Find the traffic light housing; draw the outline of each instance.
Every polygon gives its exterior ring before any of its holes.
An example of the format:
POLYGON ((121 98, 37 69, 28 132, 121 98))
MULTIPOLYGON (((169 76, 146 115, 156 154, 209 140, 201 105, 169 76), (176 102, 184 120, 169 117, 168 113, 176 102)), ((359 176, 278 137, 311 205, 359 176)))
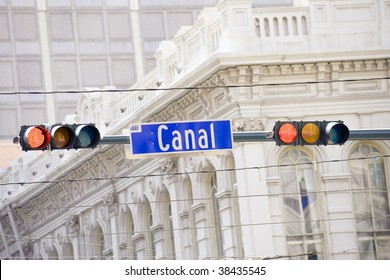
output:
POLYGON ((23 151, 36 150, 79 149, 94 148, 100 143, 100 133, 94 124, 55 124, 53 125, 36 125, 22 126, 21 128, 19 137, 21 146, 23 151))
POLYGON ((274 134, 274 139, 277 145, 342 145, 349 139, 349 128, 341 121, 288 121, 284 122, 278 121, 275 125, 273 130, 274 134))

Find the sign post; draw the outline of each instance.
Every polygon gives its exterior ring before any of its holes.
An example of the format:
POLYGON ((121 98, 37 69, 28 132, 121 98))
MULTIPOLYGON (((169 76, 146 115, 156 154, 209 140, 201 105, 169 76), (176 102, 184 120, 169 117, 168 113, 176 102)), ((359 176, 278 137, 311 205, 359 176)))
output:
POLYGON ((230 120, 209 120, 205 121, 177 122, 155 123, 134 124, 130 126, 130 141, 131 153, 130 157, 135 158, 155 157, 159 155, 164 156, 186 153, 193 154, 206 154, 219 153, 232 149, 233 143, 231 124, 230 120))

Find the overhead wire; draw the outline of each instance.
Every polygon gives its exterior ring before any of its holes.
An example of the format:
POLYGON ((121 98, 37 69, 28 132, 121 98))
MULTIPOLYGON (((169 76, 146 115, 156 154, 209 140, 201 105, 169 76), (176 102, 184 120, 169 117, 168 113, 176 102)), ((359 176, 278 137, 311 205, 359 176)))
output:
MULTIPOLYGON (((245 256, 247 257, 239 256, 233 256, 233 255, 217 257, 209 257, 206 259, 213 260, 222 260, 226 261, 233 260, 266 260, 289 259, 298 258, 302 257, 335 255, 361 253, 375 253, 375 251, 359 251, 355 248, 351 248, 337 252, 322 252, 312 251, 300 253, 292 254, 279 255, 263 257, 257 256, 245 256)), ((78 259, 90 259, 95 260, 108 259, 113 256, 98 256, 78 255, 78 259)), ((74 259, 74 256, 69 255, 62 255, 60 259, 58 255, 54 256, 50 255, 52 256, 48 256, 48 260, 71 260, 74 259)), ((175 255, 164 255, 164 258, 170 260, 178 260, 175 255)), ((21 257, 9 257, 8 260, 19 260, 21 257)), ((125 256, 127 260, 138 260, 135 258, 131 258, 131 256, 125 256)), ((35 260, 36 255, 31 257, 26 257, 26 259, 31 260, 35 260)), ((146 252, 151 253, 153 249, 145 249, 146 252)), ((97 246, 100 244, 87 244, 93 246, 97 246)), ((390 251, 380 251, 384 253, 388 253, 390 251)))
POLYGON ((276 164, 272 165, 256 166, 236 168, 217 169, 209 170, 190 171, 180 172, 159 173, 155 174, 151 173, 147 174, 125 175, 119 176, 97 177, 78 179, 68 179, 46 180, 10 182, 4 182, 0 183, 0 186, 6 186, 19 185, 21 186, 35 184, 54 184, 62 182, 75 183, 81 182, 102 181, 112 180, 131 179, 147 178, 152 177, 175 176, 179 176, 197 174, 202 174, 214 172, 230 172, 235 171, 256 170, 274 168, 288 167, 306 165, 315 165, 327 163, 335 163, 362 160, 384 158, 389 158, 390 154, 383 155, 378 155, 366 157, 357 157, 342 159, 338 159, 315 161, 301 162, 285 164, 276 164))
POLYGON ((42 91, 1 91, 0 95, 42 95, 65 94, 71 94, 94 93, 119 93, 134 92, 151 91, 153 92, 158 91, 181 90, 211 90, 219 88, 248 88, 268 86, 287 86, 307 84, 327 84, 331 83, 354 82, 370 81, 381 80, 388 80, 390 79, 389 75, 384 77, 375 77, 369 78, 349 79, 328 80, 314 81, 302 81, 278 83, 262 83, 240 84, 230 84, 207 86, 193 86, 175 87, 137 88, 115 89, 106 88, 98 89, 74 90, 64 90, 42 91))
MULTIPOLYGON (((3 210, 0 210, 0 213, 11 213, 16 210, 40 211, 45 210, 50 210, 59 211, 67 209, 67 210, 83 208, 100 207, 108 206, 103 203, 98 203, 96 204, 74 205, 65 206, 47 207, 38 208, 40 207, 25 207, 21 206, 3 210)), ((263 197, 289 197, 294 195, 299 196, 303 194, 299 192, 282 192, 280 193, 251 194, 249 195, 232 195, 226 198, 229 199, 257 198, 263 197)), ((334 194, 339 193, 351 192, 349 193, 362 192, 368 192, 367 188, 362 188, 339 189, 325 190, 318 190, 306 191, 304 195, 334 194)), ((151 204, 187 202, 206 201, 214 199, 210 197, 203 197, 201 198, 188 198, 182 199, 160 200, 148 200, 147 202, 151 204)), ((136 205, 140 202, 133 202, 127 201, 125 202, 118 202, 112 203, 112 205, 119 206, 127 206, 136 205)), ((368 190, 373 191, 377 191, 389 189, 390 191, 390 186, 385 188, 377 187, 372 187, 368 190)))
MULTIPOLYGON (((218 88, 238 88, 249 87, 295 85, 300 84, 315 84, 326 83, 349 82, 370 81, 383 79, 388 80, 390 77, 376 77, 378 78, 356 79, 333 80, 319 81, 293 82, 281 83, 260 83, 244 85, 224 85, 206 86, 184 87, 150 88, 111 89, 85 90, 50 91, 6 92, 0 92, 0 97, 2 94, 7 95, 43 94, 75 94, 95 92, 104 93, 119 93, 128 92, 151 91, 178 90, 210 90, 218 88)), ((125 176, 118 176, 77 179, 55 180, 48 180, 25 182, 14 182, 0 183, 0 186, 37 184, 45 184, 43 183, 53 184, 61 182, 75 182, 96 181, 122 179, 129 179, 153 177, 170 175, 173 176, 196 174, 212 172, 227 172, 269 168, 294 166, 303 165, 307 165, 358 160, 365 160, 375 157, 362 157, 360 158, 355 158, 341 159, 322 161, 315 161, 303 163, 287 164, 278 164, 274 165, 224 169, 208 171, 200 171, 178 172, 159 174, 145 174, 125 176)), ((286 193, 282 194, 265 194, 266 196, 279 195, 299 195, 299 193, 286 193)), ((264 224, 251 224, 245 225, 242 224, 234 226, 251 226, 266 225, 264 224)), ((337 220, 341 219, 324 219, 315 221, 319 222, 337 220)), ((96 206, 96 205, 79 205, 71 207, 87 207, 96 206)), ((390 155, 382 155, 380 156, 374 156, 377 158, 388 158, 390 155)), ((352 189, 348 190, 338 190, 344 192, 347 191, 360 191, 360 189, 352 189)), ((320 193, 326 191, 314 191, 309 193, 320 193)), ((249 197, 254 197, 261 196, 263 195, 250 195, 249 197)), ((129 232, 123 233, 110 233, 113 234, 128 234, 129 232)), ((247 197, 249 196, 236 196, 239 198, 247 197)), ((288 223, 290 222, 280 222, 277 224, 288 223)), ((35 240, 31 238, 32 239, 20 239, 23 240, 35 240)), ((183 229, 172 229, 175 230, 185 230, 183 229)), ((199 198, 204 200, 209 198, 199 198)), ((344 218, 347 219, 356 219, 354 218, 344 218)), ((151 202, 152 203, 156 203, 159 201, 151 202)), ((37 239, 42 241, 43 238, 37 239)), ((122 203, 126 205, 130 203, 122 203)), ((71 238, 75 236, 67 236, 71 238)), ((68 237, 60 237, 64 239, 68 237)), ((63 208, 70 208, 68 207, 60 207, 63 208)), ((274 257, 279 259, 279 256, 274 257)), ((12 241, 8 239, 7 242, 12 241)), ((193 230, 194 228, 189 228, 193 230)), ((14 241, 19 241, 15 239, 14 241)))
MULTIPOLYGON (((61 236, 50 236, 40 237, 24 236, 20 236, 19 239, 14 238, 14 235, 4 234, 0 235, 2 239, 8 242, 40 241, 45 240, 69 240, 75 238, 87 238, 103 236, 122 235, 128 235, 147 234, 151 233, 150 228, 145 229, 130 231, 115 232, 105 233, 73 234, 75 235, 70 234, 61 236), (12 239, 8 239, 8 237, 12 237, 12 239)), ((340 217, 338 218, 333 218, 313 219, 308 221, 304 220, 287 221, 261 222, 257 223, 237 224, 232 224, 220 225, 221 229, 227 228, 240 227, 247 227, 268 226, 294 224, 298 223, 303 224, 310 222, 311 223, 318 223, 340 221, 350 221, 362 219, 359 217, 346 217, 342 218, 340 217)), ((217 225, 212 225, 208 226, 197 226, 178 228, 164 228, 158 231, 166 232, 175 231, 202 230, 215 229, 217 225)), ((385 216, 375 217, 378 219, 385 219, 390 218, 390 215, 383 215, 385 216)), ((323 235, 323 233, 313 233, 309 235, 323 235)), ((372 218, 368 219, 372 221, 372 218)))

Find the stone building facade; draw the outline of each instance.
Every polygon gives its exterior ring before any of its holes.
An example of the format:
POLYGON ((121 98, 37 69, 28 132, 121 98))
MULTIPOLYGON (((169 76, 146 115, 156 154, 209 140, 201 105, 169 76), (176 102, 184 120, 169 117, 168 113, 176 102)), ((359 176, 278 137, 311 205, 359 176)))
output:
MULTIPOLYGON (((390 141, 348 141, 344 146, 277 146, 272 142, 236 142, 231 152, 220 155, 185 156, 148 159, 127 159, 125 145, 100 145, 95 150, 60 151, 44 152, 31 161, 21 158, 0 176, 1 188, 0 259, 250 259, 275 258, 298 259, 389 259, 390 243, 389 177, 390 173, 390 141)), ((249 0, 220 0, 215 7, 205 8, 192 27, 182 27, 172 40, 162 42, 154 55, 158 67, 123 93, 85 92, 77 102, 77 114, 66 117, 71 122, 94 122, 104 135, 122 134, 122 130, 135 123, 214 119, 231 119, 234 131, 271 131, 276 120, 343 120, 350 129, 388 127, 390 112, 389 68, 390 56, 390 0, 348 1, 326 0, 296 1, 294 7, 253 8, 249 0)))
MULTIPOLYGON (((21 125, 38 122, 43 123, 62 122, 67 114, 75 114, 77 101, 80 96, 79 91, 93 90, 97 88, 110 86, 119 89, 126 89, 156 67, 153 55, 162 40, 171 39, 182 25, 190 26, 194 23, 203 7, 216 5, 217 0, 190 0, 186 1, 174 0, 94 0, 90 1, 82 0, 1 0, 0 5, 0 146, 2 153, 0 160, 0 169, 5 169, 10 165, 10 161, 20 156, 21 151, 16 149, 11 140, 16 136, 21 125), (19 94, 19 92, 38 92, 58 92, 55 94, 19 94), (63 93, 71 90, 73 94, 63 93)), ((272 1, 277 5, 292 5, 292 0, 266 1, 257 0, 252 3, 256 6, 269 5, 272 1)))

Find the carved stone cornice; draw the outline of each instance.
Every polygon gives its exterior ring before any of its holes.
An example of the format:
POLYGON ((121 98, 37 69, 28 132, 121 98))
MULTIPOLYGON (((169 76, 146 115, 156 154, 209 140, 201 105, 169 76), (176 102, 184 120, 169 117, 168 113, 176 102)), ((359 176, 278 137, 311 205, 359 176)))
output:
POLYGON ((166 158, 161 162, 161 166, 160 168, 162 173, 165 174, 166 178, 168 179, 172 179, 173 175, 178 172, 178 159, 176 158, 166 158))
POLYGON ((118 203, 117 205, 118 198, 117 194, 114 192, 108 194, 103 197, 103 201, 107 208, 108 213, 108 217, 110 217, 110 218, 116 215, 117 215, 118 211, 118 203))
POLYGON ((33 246, 31 242, 32 241, 28 241, 22 245, 23 255, 24 253, 25 258, 32 258, 33 256, 33 246))
POLYGON ((266 119, 262 118, 238 118, 233 120, 232 125, 232 130, 235 132, 258 131, 264 131, 265 129, 266 119))
POLYGON ((71 215, 66 221, 67 236, 76 236, 80 234, 80 220, 78 215, 71 215))

